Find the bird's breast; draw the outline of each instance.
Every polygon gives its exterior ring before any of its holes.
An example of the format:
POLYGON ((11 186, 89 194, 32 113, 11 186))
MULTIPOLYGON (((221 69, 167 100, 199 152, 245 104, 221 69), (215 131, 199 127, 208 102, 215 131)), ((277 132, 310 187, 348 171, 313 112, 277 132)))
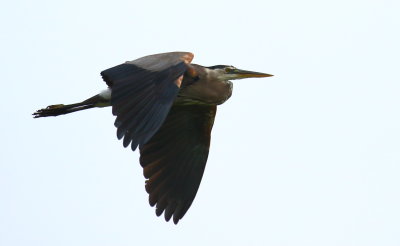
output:
POLYGON ((219 105, 223 103, 228 100, 231 96, 233 87, 232 82, 228 81, 203 80, 202 80, 200 80, 182 89, 179 93, 179 100, 186 101, 186 102, 190 101, 196 103, 202 103, 206 104, 219 105))

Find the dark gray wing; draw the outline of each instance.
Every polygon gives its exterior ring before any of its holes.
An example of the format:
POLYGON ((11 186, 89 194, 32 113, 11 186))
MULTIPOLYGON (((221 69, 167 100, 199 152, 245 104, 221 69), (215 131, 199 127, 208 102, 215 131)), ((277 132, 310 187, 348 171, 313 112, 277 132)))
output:
POLYGON ((211 130, 213 125, 216 112, 216 105, 174 105, 171 109, 164 123, 156 134, 147 143, 140 147, 140 162, 144 170, 144 176, 149 180, 146 180, 146 190, 149 194, 149 202, 152 207, 156 204, 156 213, 158 217, 164 212, 166 221, 169 221, 172 216, 175 224, 182 218, 191 205, 194 199, 200 184, 203 174, 208 156, 209 151, 211 130))
POLYGON ((143 57, 108 69, 101 72, 102 77, 111 89, 111 103, 113 115, 117 116, 115 123, 118 139, 124 138, 123 142, 124 148, 131 144, 132 151, 136 149, 138 145, 143 145, 151 138, 160 127, 165 119, 178 93, 187 65, 193 58, 193 54, 188 52, 172 52, 143 57))

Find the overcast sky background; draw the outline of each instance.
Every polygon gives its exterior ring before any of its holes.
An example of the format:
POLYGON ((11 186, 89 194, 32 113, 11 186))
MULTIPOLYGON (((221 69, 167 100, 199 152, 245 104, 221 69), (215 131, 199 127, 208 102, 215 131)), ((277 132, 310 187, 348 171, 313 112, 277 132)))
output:
POLYGON ((396 0, 350 0, 320 1, 316 0, 248 1, 100 1, 28 1, 14 0, 1 3, 0 16, 2 98, 1 102, 0 181, 0 245, 59 245, 270 245, 295 246, 400 245, 400 74, 400 2, 396 0), (105 88, 99 73, 107 68, 145 55, 169 51, 190 51, 195 54, 194 63, 205 65, 229 64, 240 68, 275 74, 272 78, 234 81, 233 97, 218 109, 207 167, 197 196, 190 210, 177 226, 155 216, 154 208, 149 207, 138 155, 123 147, 117 139, 110 108, 97 109, 56 118, 32 119, 31 113, 50 104, 78 102, 105 88))

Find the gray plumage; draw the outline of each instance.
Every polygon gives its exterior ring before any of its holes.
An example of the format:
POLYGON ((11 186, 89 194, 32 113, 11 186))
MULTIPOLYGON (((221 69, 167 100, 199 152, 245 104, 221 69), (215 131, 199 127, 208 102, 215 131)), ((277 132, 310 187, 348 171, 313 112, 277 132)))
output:
POLYGON ((149 194, 149 202, 151 206, 156 206, 156 213, 159 217, 163 212, 167 222, 172 218, 175 224, 184 216, 192 203, 198 190, 208 157, 211 135, 211 130, 214 122, 217 106, 223 103, 231 97, 233 85, 229 80, 256 77, 268 77, 273 75, 237 69, 233 66, 221 65, 206 67, 191 63, 194 54, 188 52, 172 52, 147 56, 112 67, 101 72, 102 77, 108 86, 107 90, 86 100, 79 103, 66 105, 62 104, 52 105, 37 111, 33 114, 35 118, 60 115, 95 107, 112 107, 112 112, 116 119, 114 124, 117 128, 117 138, 122 140, 124 147, 131 146, 132 150, 140 149, 140 161, 146 181, 146 190, 149 194))

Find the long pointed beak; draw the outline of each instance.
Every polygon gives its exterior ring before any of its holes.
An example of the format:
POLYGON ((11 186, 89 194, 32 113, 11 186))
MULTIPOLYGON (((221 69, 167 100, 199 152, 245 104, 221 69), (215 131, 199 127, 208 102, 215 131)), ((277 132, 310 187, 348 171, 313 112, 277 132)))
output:
POLYGON ((236 69, 232 71, 232 74, 234 74, 239 78, 253 78, 270 77, 274 75, 263 73, 250 71, 238 69, 236 69))

